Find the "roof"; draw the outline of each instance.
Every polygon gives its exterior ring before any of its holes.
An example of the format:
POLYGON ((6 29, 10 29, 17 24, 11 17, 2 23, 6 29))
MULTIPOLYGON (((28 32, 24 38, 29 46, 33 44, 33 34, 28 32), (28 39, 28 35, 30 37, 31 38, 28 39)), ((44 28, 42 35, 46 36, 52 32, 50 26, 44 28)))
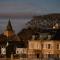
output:
POLYGON ((53 37, 52 39, 55 40, 60 40, 60 29, 56 30, 56 32, 53 37))
POLYGON ((13 31, 10 19, 9 18, 8 24, 6 30, 9 31, 13 31))
POLYGON ((36 34, 34 34, 37 41, 39 39, 47 40, 51 39, 49 40, 60 40, 60 29, 46 29, 41 32, 36 34))
POLYGON ((7 40, 7 37, 5 35, 1 34, 0 35, 0 45, 5 45, 5 42, 3 42, 7 40))

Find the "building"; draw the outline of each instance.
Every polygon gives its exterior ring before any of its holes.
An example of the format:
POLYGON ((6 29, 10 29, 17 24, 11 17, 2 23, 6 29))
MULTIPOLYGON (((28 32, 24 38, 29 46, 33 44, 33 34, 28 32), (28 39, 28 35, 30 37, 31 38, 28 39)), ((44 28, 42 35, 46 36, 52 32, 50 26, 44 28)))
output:
POLYGON ((26 42, 25 41, 20 39, 15 33, 12 27, 10 19, 9 18, 8 24, 5 31, 1 34, 0 35, 0 55, 5 55, 7 57, 11 57, 11 54, 19 55, 20 56, 26 58, 24 57, 35 58, 43 58, 41 59, 45 58, 43 59, 47 58, 46 59, 52 58, 56 59, 54 58, 59 58, 60 60, 60 28, 59 30, 58 25, 57 23, 53 29, 49 29, 43 30, 43 31, 38 33, 36 32, 32 35, 32 39, 27 41, 29 42, 26 44, 26 42), (27 44, 29 46, 26 46, 27 44), (56 30, 55 28, 56 26, 56 30))
POLYGON ((28 41, 28 56, 30 57, 34 56, 32 57, 43 58, 47 58, 45 59, 54 58, 54 59, 59 58, 60 60, 60 29, 55 30, 53 29, 51 30, 47 31, 49 32, 44 33, 40 33, 39 35, 39 39, 35 39, 35 35, 31 37, 33 38, 32 39, 28 41), (52 34, 49 33, 52 32, 52 34), (54 32, 54 33, 53 34, 53 32, 54 32))

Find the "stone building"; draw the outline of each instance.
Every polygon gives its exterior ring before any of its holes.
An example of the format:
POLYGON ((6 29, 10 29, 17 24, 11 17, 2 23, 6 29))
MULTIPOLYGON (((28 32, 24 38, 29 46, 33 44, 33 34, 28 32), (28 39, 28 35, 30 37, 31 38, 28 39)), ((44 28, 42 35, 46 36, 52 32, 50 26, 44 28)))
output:
POLYGON ((39 35, 39 39, 35 39, 35 35, 31 37, 33 38, 30 40, 28 40, 28 56, 33 57, 31 56, 39 58, 45 58, 49 59, 50 58, 55 58, 53 59, 57 58, 55 59, 59 58, 60 60, 60 29, 48 29, 50 30, 44 33, 40 33, 39 35))
POLYGON ((26 57, 26 56, 30 58, 48 58, 46 59, 53 58, 60 58, 60 29, 58 28, 58 24, 54 25, 56 26, 56 30, 55 27, 52 29, 48 29, 41 31, 43 32, 38 33, 34 32, 36 33, 33 35, 32 34, 32 39, 27 41, 29 42, 26 44, 26 41, 20 39, 15 33, 12 27, 10 20, 9 19, 8 24, 5 31, 1 34, 0 35, 0 55, 7 55, 5 56, 10 57, 12 53, 13 54, 14 54, 26 57), (26 46, 27 45, 29 46, 26 46))

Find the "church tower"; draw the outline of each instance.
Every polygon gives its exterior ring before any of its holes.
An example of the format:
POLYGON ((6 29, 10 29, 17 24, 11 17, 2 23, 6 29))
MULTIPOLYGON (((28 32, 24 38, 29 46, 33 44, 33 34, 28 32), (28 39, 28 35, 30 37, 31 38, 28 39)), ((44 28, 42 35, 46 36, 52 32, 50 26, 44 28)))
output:
POLYGON ((4 30, 4 35, 8 37, 10 37, 14 35, 14 33, 11 23, 10 19, 9 18, 8 24, 5 31, 4 30))

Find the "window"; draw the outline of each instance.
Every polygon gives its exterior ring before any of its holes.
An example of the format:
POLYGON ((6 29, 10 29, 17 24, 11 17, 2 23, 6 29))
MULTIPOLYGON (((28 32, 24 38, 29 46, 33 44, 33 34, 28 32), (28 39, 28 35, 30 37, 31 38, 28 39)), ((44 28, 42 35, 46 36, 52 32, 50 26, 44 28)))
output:
POLYGON ((48 39, 50 40, 51 39, 51 35, 48 35, 48 39))
POLYGON ((19 51, 16 52, 19 53, 19 51))
POLYGON ((59 58, 59 54, 58 53, 56 58, 59 58))
POLYGON ((41 46, 43 49, 43 44, 41 46))
POLYGON ((48 49, 52 48, 51 47, 50 43, 49 45, 48 43, 48 49))
POLYGON ((39 54, 37 54, 37 58, 39 58, 39 54))
POLYGON ((40 39, 45 39, 46 41, 47 37, 47 34, 41 34, 40 37, 40 39))
POLYGON ((57 44, 57 49, 59 49, 59 44, 57 44))

